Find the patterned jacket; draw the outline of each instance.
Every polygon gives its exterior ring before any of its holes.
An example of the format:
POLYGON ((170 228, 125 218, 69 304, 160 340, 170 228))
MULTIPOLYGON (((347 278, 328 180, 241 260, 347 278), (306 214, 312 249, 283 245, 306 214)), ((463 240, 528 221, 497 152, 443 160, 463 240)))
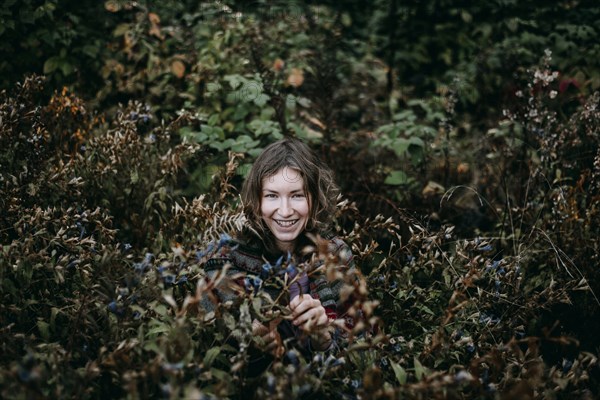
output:
MULTIPOLYGON (((340 280, 328 281, 324 273, 310 273, 306 276, 306 271, 314 271, 325 262, 320 258, 309 263, 311 254, 303 256, 299 262, 293 257, 289 255, 269 255, 260 247, 256 245, 251 245, 235 240, 231 240, 220 246, 210 257, 204 266, 207 278, 211 279, 228 264, 227 276, 233 278, 237 288, 219 286, 213 293, 220 302, 235 300, 240 289, 250 291, 260 289, 267 293, 272 299, 279 299, 286 305, 298 290, 289 289, 290 295, 281 294, 284 288, 281 283, 284 279, 272 279, 282 276, 286 271, 289 278, 293 278, 298 270, 301 274, 298 280, 302 293, 309 293, 312 297, 320 300, 330 320, 343 318, 345 305, 340 302, 340 290, 344 283, 340 280)), ((342 273, 346 270, 350 271, 355 268, 352 254, 348 245, 339 238, 335 237, 327 240, 327 250, 329 257, 335 261, 342 273)), ((294 338, 300 339, 301 335, 298 329, 286 320, 282 320, 277 328, 283 340, 294 338)), ((202 300, 202 304, 207 311, 215 310, 215 304, 206 295, 202 300)), ((301 350, 310 352, 310 340, 297 340, 301 350)), ((338 346, 338 339, 339 335, 334 333, 331 349, 338 346)))

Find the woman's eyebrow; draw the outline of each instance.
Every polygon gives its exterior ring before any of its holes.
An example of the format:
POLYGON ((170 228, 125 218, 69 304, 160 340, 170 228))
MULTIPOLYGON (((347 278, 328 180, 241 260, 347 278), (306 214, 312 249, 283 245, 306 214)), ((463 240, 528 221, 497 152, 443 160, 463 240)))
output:
MULTIPOLYGON (((266 188, 262 189, 262 192, 277 193, 279 193, 279 191, 272 189, 267 189, 266 188)), ((304 193, 304 189, 294 189, 296 190, 291 190, 289 193, 293 194, 298 193, 304 193)))

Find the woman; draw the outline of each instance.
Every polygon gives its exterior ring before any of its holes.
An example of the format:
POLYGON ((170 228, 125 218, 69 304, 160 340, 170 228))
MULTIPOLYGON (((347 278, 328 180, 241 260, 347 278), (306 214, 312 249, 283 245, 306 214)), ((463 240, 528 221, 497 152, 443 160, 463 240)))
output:
MULTIPOLYGON (((319 274, 315 271, 323 261, 316 260, 316 247, 327 248, 341 268, 353 268, 352 256, 349 247, 337 237, 327 239, 326 246, 315 246, 315 240, 321 237, 329 238, 328 229, 335 210, 335 202, 339 191, 333 180, 332 173, 304 143, 297 139, 286 138, 269 145, 256 160, 247 177, 242 190, 242 200, 249 227, 236 239, 225 244, 205 263, 205 270, 209 279, 228 264, 227 274, 242 286, 259 287, 274 299, 283 299, 289 315, 264 324, 255 319, 253 323, 253 335, 262 337, 261 350, 278 357, 283 354, 283 343, 295 346, 304 352, 330 350, 336 343, 332 320, 342 317, 339 290, 343 284, 340 280, 328 281, 323 273, 319 274), (287 288, 290 296, 282 295, 287 288), (281 279, 269 279, 277 275, 281 279)), ((237 291, 220 286, 214 295, 221 302, 235 299, 237 291)), ((215 306, 207 300, 203 301, 209 308, 215 306)))

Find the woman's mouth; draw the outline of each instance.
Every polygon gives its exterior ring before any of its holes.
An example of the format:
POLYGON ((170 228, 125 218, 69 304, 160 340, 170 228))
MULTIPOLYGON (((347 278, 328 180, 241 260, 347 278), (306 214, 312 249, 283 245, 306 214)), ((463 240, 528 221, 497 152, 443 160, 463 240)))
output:
POLYGON ((290 227, 294 225, 299 221, 298 219, 292 220, 278 220, 274 219, 275 222, 281 227, 286 228, 290 227))

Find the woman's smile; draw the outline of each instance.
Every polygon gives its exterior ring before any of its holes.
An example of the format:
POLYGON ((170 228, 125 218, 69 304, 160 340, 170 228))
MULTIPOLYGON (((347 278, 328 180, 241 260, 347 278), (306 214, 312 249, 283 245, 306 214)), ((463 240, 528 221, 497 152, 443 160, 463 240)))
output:
POLYGON ((296 220, 274 220, 278 225, 285 228, 293 226, 295 223, 299 221, 299 219, 294 219, 296 220))

